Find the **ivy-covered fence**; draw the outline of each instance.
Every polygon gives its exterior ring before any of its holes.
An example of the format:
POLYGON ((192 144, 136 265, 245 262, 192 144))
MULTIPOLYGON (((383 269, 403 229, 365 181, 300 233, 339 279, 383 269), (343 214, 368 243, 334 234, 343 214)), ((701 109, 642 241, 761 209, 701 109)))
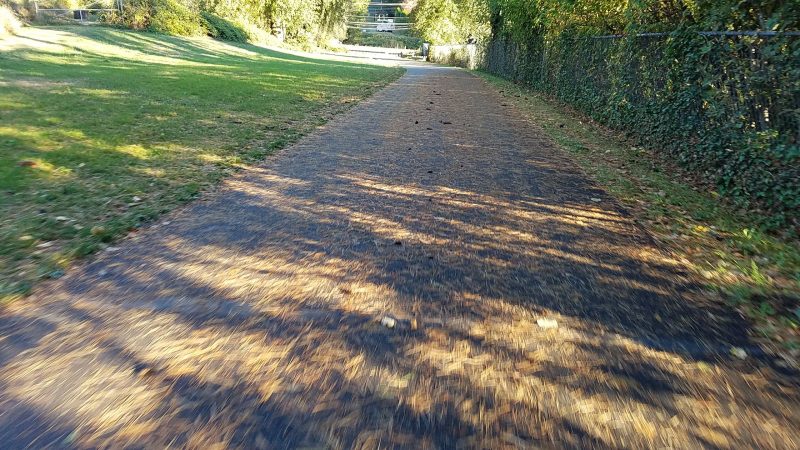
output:
POLYGON ((605 124, 627 132, 653 148, 667 152, 693 173, 716 186, 718 192, 738 205, 761 215, 766 226, 797 231, 800 220, 800 33, 730 32, 703 32, 684 30, 670 33, 651 33, 632 36, 586 36, 564 33, 552 40, 537 36, 522 44, 511 38, 495 37, 483 50, 480 63, 486 71, 526 84, 566 102, 605 124))

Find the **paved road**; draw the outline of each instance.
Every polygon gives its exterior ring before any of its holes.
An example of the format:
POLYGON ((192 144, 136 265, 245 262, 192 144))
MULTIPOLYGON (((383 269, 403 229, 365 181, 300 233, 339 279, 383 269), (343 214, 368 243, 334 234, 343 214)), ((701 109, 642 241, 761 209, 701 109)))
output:
POLYGON ((11 305, 0 317, 0 442, 7 447, 359 448, 526 448, 530 447, 623 448, 799 448, 800 413, 797 380, 776 374, 747 339, 745 324, 725 308, 705 301, 633 222, 531 123, 481 80, 462 70, 412 66, 402 79, 259 167, 234 176, 219 190, 74 271, 33 298, 11 305), (755 356, 739 362, 726 353, 730 345, 744 346, 755 356), (538 327, 540 318, 556 319, 557 330, 538 327), (396 320, 393 329, 380 324, 384 316, 396 320))

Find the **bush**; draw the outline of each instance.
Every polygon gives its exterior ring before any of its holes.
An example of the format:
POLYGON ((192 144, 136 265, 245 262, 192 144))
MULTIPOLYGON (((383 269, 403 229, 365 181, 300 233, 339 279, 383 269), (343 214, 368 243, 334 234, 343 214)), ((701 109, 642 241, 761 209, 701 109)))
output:
POLYGON ((194 8, 181 4, 174 0, 132 0, 126 3, 122 13, 111 13, 104 15, 103 20, 108 23, 138 30, 149 30, 174 35, 193 36, 202 34, 203 30, 199 13, 194 8))
POLYGON ((236 22, 248 37, 248 41, 252 43, 260 43, 264 44, 269 43, 275 46, 277 40, 271 33, 264 28, 247 20, 240 20, 236 22))
POLYGON ((204 11, 200 13, 201 23, 207 35, 217 39, 238 42, 247 42, 250 40, 247 31, 237 24, 211 13, 204 11))
POLYGON ((150 8, 147 2, 133 0, 125 5, 123 12, 107 12, 101 16, 101 21, 113 25, 139 30, 147 29, 150 18, 150 8))
MULTIPOLYGON (((318 42, 326 42, 329 38, 344 36, 350 2, 339 0, 191 0, 125 0, 123 13, 111 12, 103 15, 103 20, 110 24, 133 29, 143 29, 178 35, 195 35, 206 34, 219 39, 241 42, 253 42, 266 43, 284 39, 300 48, 311 50, 318 42)), ((33 0, 0 0, 4 1, 29 2, 33 0)), ((45 1, 81 1, 77 0, 40 0, 45 1)), ((87 0, 103 2, 109 0, 87 0)))
MULTIPOLYGON (((33 0, 0 0, 0 8, 6 8, 10 9, 11 13, 17 17, 17 21, 30 21, 35 18, 35 5, 33 0)), ((0 13, 1 16, 5 13, 0 13)), ((1 24, 0 28, 2 28, 1 24)))
POLYGON ((174 0, 151 0, 152 4, 152 13, 149 26, 150 30, 167 34, 186 36, 202 35, 202 29, 199 12, 181 4, 174 0))
POLYGON ((15 14, 11 10, 11 9, 3 5, 0 5, 0 37, 16 34, 21 26, 21 25, 15 14))

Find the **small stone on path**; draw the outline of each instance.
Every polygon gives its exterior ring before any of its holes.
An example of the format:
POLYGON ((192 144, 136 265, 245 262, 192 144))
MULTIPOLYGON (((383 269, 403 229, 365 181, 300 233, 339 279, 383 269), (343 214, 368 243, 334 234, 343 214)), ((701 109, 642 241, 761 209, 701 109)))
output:
POLYGON ((537 319, 537 324, 540 328, 547 329, 554 329, 558 328, 558 323, 555 319, 539 318, 541 319, 537 319))
POLYGON ((396 320, 393 318, 388 316, 384 316, 381 320, 380 324, 390 329, 393 329, 396 325, 396 320))
POLYGON ((742 360, 746 359, 748 355, 747 354, 745 350, 739 347, 732 347, 730 351, 732 355, 742 360))

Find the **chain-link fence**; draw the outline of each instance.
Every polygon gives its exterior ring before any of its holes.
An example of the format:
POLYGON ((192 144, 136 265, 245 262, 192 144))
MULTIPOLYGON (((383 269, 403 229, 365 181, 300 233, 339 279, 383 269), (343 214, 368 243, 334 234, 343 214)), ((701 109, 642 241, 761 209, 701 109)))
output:
POLYGON ((122 6, 122 0, 115 0, 114 4, 115 8, 99 8, 95 7, 77 8, 66 8, 44 7, 36 1, 33 2, 34 18, 38 21, 44 23, 66 23, 73 22, 84 23, 99 22, 102 18, 104 14, 121 10, 122 6))
POLYGON ((671 153, 690 169, 719 186, 721 192, 748 207, 770 211, 769 221, 781 226, 797 224, 800 208, 800 47, 800 33, 754 32, 687 32, 651 33, 632 36, 584 36, 565 34, 550 40, 537 36, 524 44, 507 38, 495 38, 484 47, 480 58, 482 67, 490 72, 531 86, 570 104, 606 124, 629 132, 648 144, 671 153))

